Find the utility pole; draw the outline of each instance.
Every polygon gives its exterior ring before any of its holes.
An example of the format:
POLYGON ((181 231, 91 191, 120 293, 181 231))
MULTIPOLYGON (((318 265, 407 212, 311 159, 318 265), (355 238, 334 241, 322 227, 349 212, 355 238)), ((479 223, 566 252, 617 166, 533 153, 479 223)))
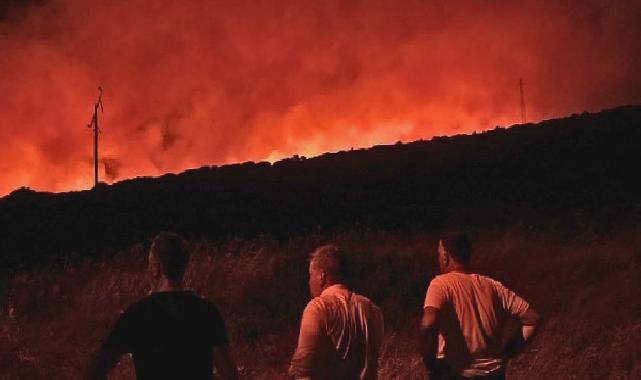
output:
POLYGON ((520 78, 519 82, 520 94, 520 99, 521 113, 522 123, 525 124, 526 122, 526 111, 524 95, 523 80, 523 78, 520 78))
POLYGON ((98 98, 94 106, 94 109, 91 121, 86 127, 93 129, 93 144, 94 178, 94 187, 98 185, 99 180, 98 171, 98 137, 99 131, 98 112, 98 108, 100 108, 101 112, 104 112, 102 100, 102 95, 103 91, 101 86, 97 87, 99 92, 98 98))

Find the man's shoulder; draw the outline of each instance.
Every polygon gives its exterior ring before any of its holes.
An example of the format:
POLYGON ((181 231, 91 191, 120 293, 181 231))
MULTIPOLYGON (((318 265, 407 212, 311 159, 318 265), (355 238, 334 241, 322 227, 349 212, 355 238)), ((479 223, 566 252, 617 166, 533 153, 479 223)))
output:
POLYGON ((181 303, 191 305, 199 308, 218 311, 215 303, 191 291, 184 291, 182 292, 154 292, 130 304, 125 311, 127 313, 136 313, 156 308, 160 304, 167 301, 168 299, 179 300, 181 303))
POLYGON ((450 272, 447 273, 439 274, 434 277, 430 282, 430 286, 444 286, 450 283, 456 282, 461 280, 454 273, 450 272))
POLYGON ((124 313, 135 313, 140 311, 146 309, 153 303, 152 294, 149 294, 135 301, 128 306, 124 311, 124 313))
POLYGON ((196 304, 211 306, 216 306, 214 302, 203 296, 192 291, 185 291, 184 293, 184 297, 190 301, 196 304))
POLYGON ((199 308, 206 310, 210 312, 219 313, 218 307, 217 307, 216 303, 203 296, 191 291, 187 291, 184 295, 186 301, 199 308))
POLYGON ((462 288, 474 288, 480 286, 486 287, 487 286, 495 287, 496 281, 489 277, 475 273, 459 272, 447 272, 449 273, 440 274, 434 277, 430 282, 428 286, 428 292, 456 292, 462 288))
POLYGON ((322 318, 327 314, 331 308, 329 304, 331 303, 319 296, 318 296, 311 299, 306 305, 303 311, 303 318, 312 318, 316 320, 321 320, 318 318, 322 318))
POLYGON ((489 276, 473 272, 450 272, 437 275, 432 279, 432 283, 453 283, 458 282, 475 280, 485 282, 500 283, 489 276))
POLYGON ((477 274, 474 275, 477 277, 478 281, 483 282, 490 285, 494 287, 504 287, 504 285, 499 281, 487 275, 477 274))
POLYGON ((312 298, 307 304, 304 310, 311 310, 309 311, 318 310, 325 308, 330 301, 328 297, 319 296, 312 298))
POLYGON ((343 291, 328 293, 324 293, 319 296, 313 298, 307 303, 307 308, 318 309, 322 309, 342 302, 346 299, 351 298, 352 302, 354 302, 373 305, 371 306, 378 308, 378 307, 375 303, 365 296, 347 289, 343 291))
POLYGON ((366 310, 370 313, 379 314, 383 314, 379 306, 369 298, 359 293, 349 290, 347 294, 346 293, 346 298, 350 300, 353 304, 358 305, 359 308, 366 310))
POLYGON ((379 306, 366 296, 350 291, 345 294, 325 294, 311 299, 306 306, 304 313, 320 315, 333 315, 338 310, 342 309, 345 302, 349 303, 360 309, 368 315, 380 315, 382 319, 382 311, 379 306))
POLYGON ((379 306, 375 303, 369 298, 361 294, 357 293, 354 292, 352 296, 356 302, 367 305, 373 309, 381 311, 380 310, 379 306))

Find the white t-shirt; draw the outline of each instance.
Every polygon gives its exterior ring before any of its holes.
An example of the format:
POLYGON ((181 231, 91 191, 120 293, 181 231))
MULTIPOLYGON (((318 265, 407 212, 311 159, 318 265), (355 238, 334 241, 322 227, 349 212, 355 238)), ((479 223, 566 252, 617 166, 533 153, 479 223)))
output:
POLYGON ((307 379, 375 380, 377 376, 377 363, 383 336, 383 315, 379 308, 367 298, 350 291, 344 285, 336 284, 325 289, 320 295, 309 302, 304 311, 301 323, 298 345, 292 358, 289 373, 293 377, 307 379))
POLYGON ((438 357, 444 359, 448 366, 461 375, 470 377, 488 375, 503 370, 504 362, 502 334, 508 317, 519 317, 529 308, 529 304, 520 297, 497 281, 483 275, 457 272, 450 272, 435 277, 428 286, 424 306, 439 309, 439 350, 438 357))

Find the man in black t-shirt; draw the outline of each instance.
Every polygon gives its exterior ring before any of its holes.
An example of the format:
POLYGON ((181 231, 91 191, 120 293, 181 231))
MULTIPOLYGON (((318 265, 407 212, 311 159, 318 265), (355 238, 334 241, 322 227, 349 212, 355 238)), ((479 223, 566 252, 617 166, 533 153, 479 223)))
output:
POLYGON ((148 296, 129 306, 119 319, 100 349, 87 374, 87 379, 105 379, 108 372, 115 366, 122 355, 128 353, 132 353, 137 380, 157 379, 212 380, 214 364, 220 379, 238 379, 237 371, 227 347, 228 342, 223 320, 216 306, 212 303, 182 288, 182 279, 190 257, 181 238, 174 233, 162 233, 155 237, 150 251, 148 272, 152 282, 153 292, 148 296))

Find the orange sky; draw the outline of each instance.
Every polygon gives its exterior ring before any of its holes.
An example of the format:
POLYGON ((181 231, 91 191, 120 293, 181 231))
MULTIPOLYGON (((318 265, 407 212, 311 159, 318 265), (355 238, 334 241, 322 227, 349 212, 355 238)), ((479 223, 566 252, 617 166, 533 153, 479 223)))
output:
POLYGON ((0 196, 24 185, 38 190, 59 191, 88 188, 93 182, 91 132, 87 127, 99 84, 104 87, 101 146, 104 159, 100 174, 110 182, 131 177, 181 171, 190 167, 250 160, 272 160, 295 154, 310 156, 329 151, 487 129, 520 122, 518 79, 524 76, 529 121, 641 102, 641 5, 637 2, 574 1, 558 5, 537 1, 466 1, 464 6, 445 1, 201 1, 145 0, 123 1, 50 0, 31 7, 7 7, 0 22, 0 133, 3 144, 0 160, 0 196), (106 178, 104 162, 109 163, 111 177, 106 178))

